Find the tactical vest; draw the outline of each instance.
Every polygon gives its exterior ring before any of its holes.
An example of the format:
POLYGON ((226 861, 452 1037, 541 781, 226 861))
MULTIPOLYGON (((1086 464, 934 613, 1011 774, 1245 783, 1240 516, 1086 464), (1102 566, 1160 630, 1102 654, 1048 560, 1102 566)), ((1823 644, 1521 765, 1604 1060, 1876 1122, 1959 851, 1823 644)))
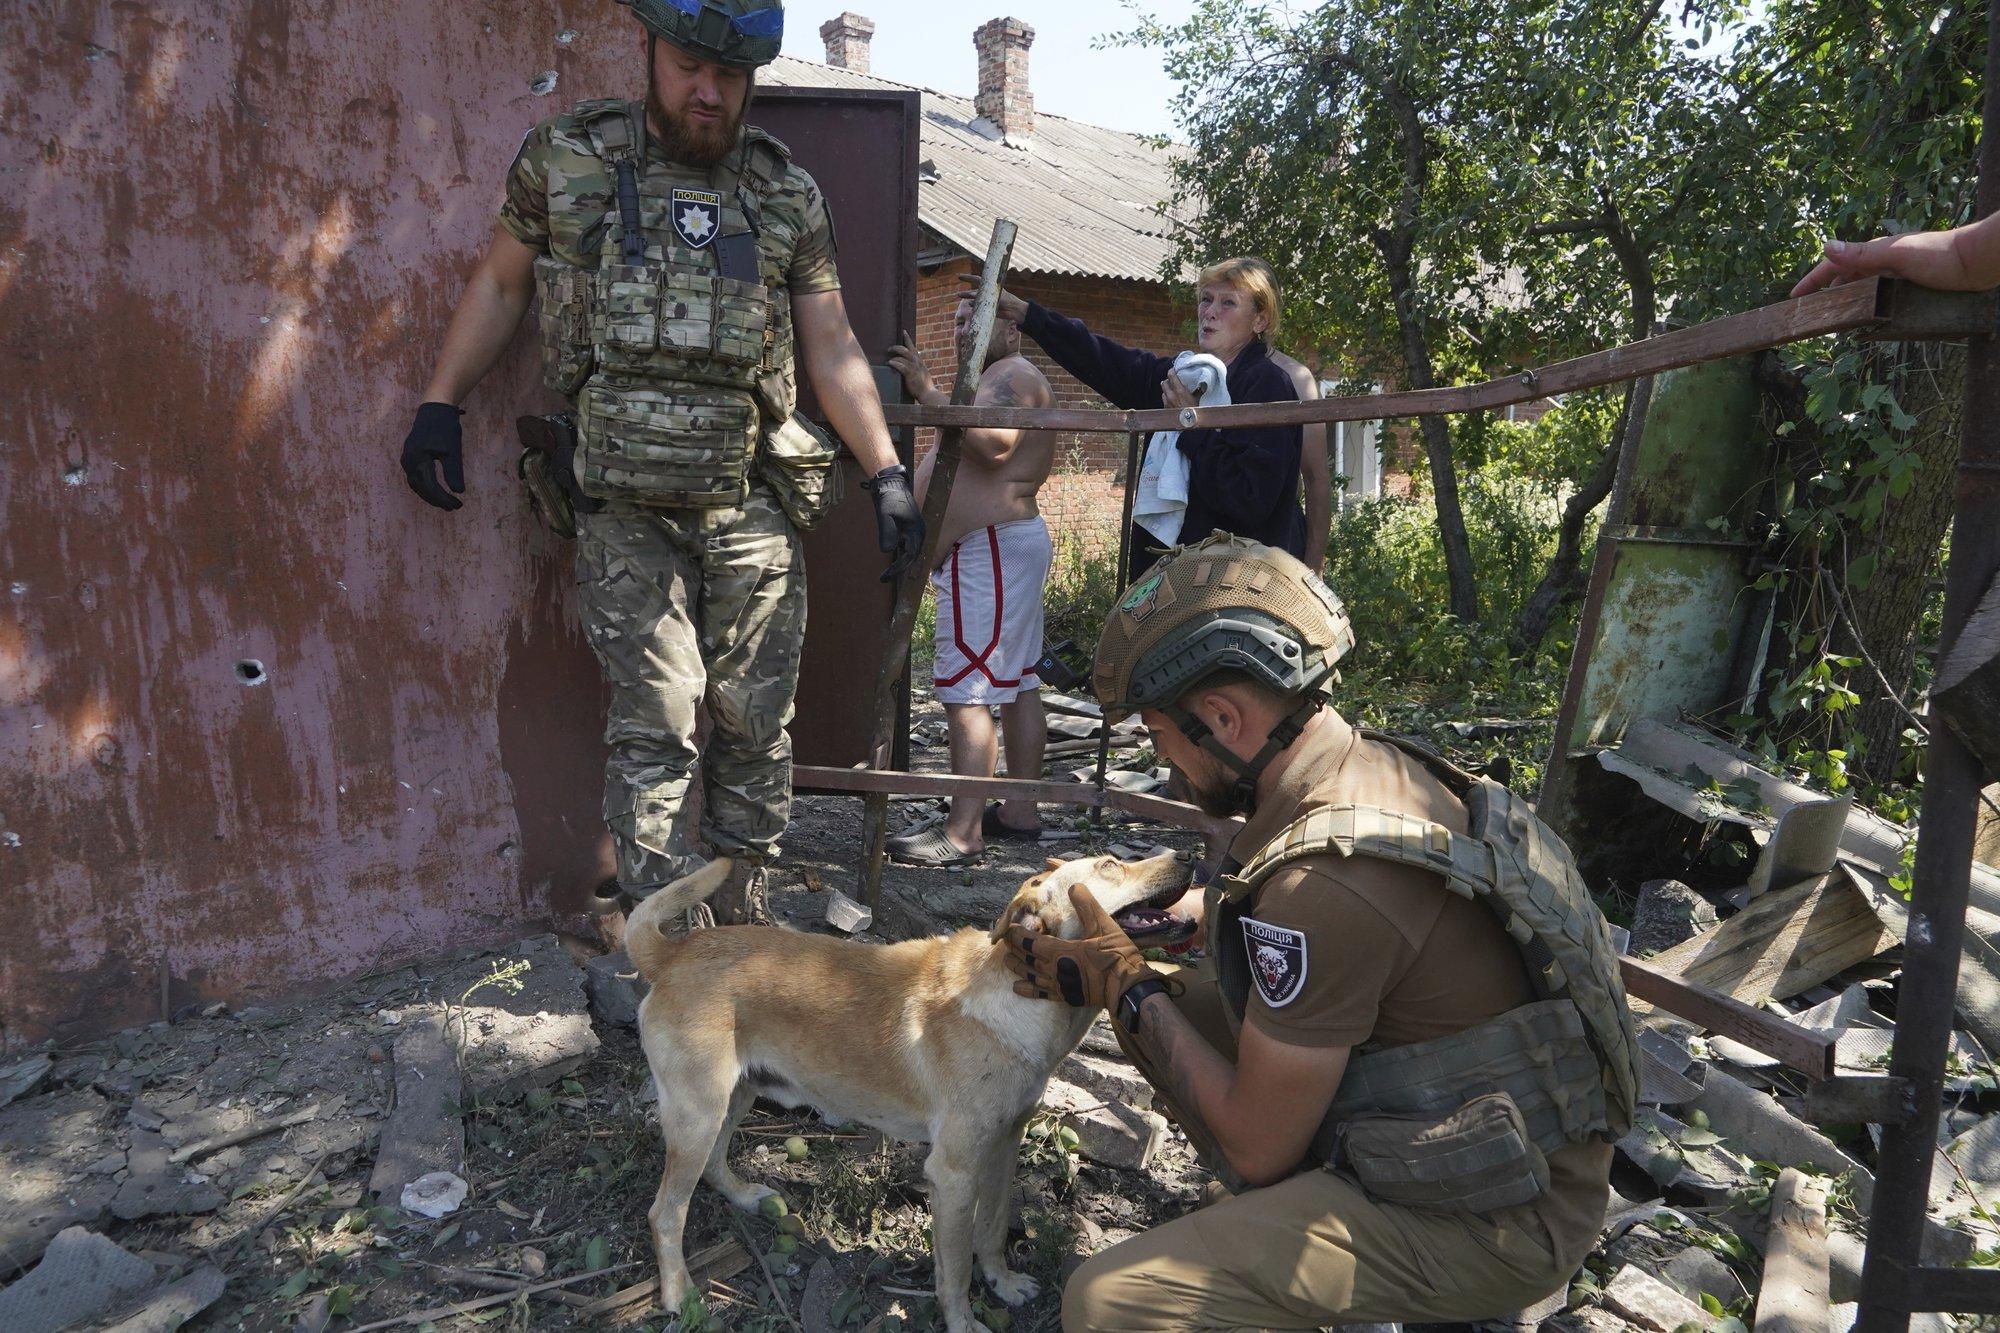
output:
POLYGON ((1592 1138, 1611 1140, 1628 1131, 1637 1105, 1639 1048, 1609 931, 1560 839, 1515 794, 1396 737, 1364 731, 1416 758, 1467 804, 1469 834, 1372 806, 1350 805, 1315 809, 1290 824, 1234 875, 1219 876, 1209 898, 1209 933, 1222 996, 1233 1027, 1241 1024, 1251 978, 1242 922, 1258 889, 1278 869, 1313 856, 1372 857, 1435 872, 1450 890, 1490 907, 1523 956, 1537 1000, 1463 1031, 1423 1042, 1355 1051, 1312 1149, 1317 1161, 1334 1161, 1343 1127, 1362 1115, 1433 1116, 1451 1112, 1486 1094, 1506 1093, 1518 1107, 1532 1145, 1543 1154, 1592 1138))
POLYGON ((776 434, 779 466, 803 473, 812 494, 801 500, 773 481, 792 516, 809 527, 822 489, 829 494, 834 444, 797 439, 788 246, 760 225, 763 205, 785 178, 791 155, 781 142, 753 128, 713 172, 643 161, 639 105, 615 99, 581 103, 564 121, 563 157, 547 173, 551 230, 576 239, 566 259, 555 246, 536 262, 545 384, 574 403, 580 437, 576 473, 586 495, 678 507, 729 507, 745 500, 754 459, 768 476, 762 440, 776 434))

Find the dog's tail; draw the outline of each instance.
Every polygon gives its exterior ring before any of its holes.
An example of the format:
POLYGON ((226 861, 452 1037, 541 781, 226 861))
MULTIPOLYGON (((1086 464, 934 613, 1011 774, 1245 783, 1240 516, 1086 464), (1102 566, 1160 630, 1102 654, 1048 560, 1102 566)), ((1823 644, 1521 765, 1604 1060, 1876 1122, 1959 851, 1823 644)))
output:
POLYGON ((624 942, 628 955, 639 973, 649 980, 665 959, 673 941, 666 929, 690 908, 705 902, 727 880, 733 869, 732 858, 722 857, 709 862, 692 873, 665 886, 643 900, 628 917, 624 942))

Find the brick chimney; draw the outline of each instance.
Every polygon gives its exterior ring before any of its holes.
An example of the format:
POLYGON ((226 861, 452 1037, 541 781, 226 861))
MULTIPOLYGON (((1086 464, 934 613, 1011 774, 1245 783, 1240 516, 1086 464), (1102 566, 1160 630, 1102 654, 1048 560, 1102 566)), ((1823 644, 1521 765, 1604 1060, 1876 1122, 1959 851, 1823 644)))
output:
POLYGON ((1010 17, 993 19, 976 29, 973 38, 978 60, 978 80, 975 107, 976 114, 995 123, 1005 141, 1022 142, 1031 138, 1034 124, 1034 106, 1029 77, 1029 51, 1035 31, 1023 21, 1010 17))
POLYGON ((849 11, 823 23, 818 31, 825 45, 826 65, 865 74, 870 72, 870 45, 876 25, 872 20, 860 14, 849 11))

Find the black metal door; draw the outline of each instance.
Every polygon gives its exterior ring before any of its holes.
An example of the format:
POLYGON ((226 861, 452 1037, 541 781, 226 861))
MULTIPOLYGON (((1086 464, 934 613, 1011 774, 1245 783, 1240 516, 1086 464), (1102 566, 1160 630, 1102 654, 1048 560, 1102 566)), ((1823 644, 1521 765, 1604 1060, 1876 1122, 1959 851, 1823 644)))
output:
MULTIPOLYGON (((887 348, 915 323, 919 96, 916 92, 768 87, 758 91, 749 120, 781 139, 824 191, 835 225, 843 293, 849 318, 887 399, 902 400, 901 380, 886 367, 887 348)), ((806 541, 810 610, 792 736, 796 763, 847 767, 868 762, 874 684, 884 649, 893 589, 877 580, 885 559, 877 549, 872 505, 858 484, 861 474, 851 458, 845 459, 846 499, 806 541)), ((803 409, 816 420, 826 421, 801 375, 803 409)), ((898 740, 894 763, 907 765, 906 741, 898 740)), ((908 438, 898 438, 898 448, 910 463, 908 438)), ((909 693, 905 682, 900 707, 906 721, 909 693)))

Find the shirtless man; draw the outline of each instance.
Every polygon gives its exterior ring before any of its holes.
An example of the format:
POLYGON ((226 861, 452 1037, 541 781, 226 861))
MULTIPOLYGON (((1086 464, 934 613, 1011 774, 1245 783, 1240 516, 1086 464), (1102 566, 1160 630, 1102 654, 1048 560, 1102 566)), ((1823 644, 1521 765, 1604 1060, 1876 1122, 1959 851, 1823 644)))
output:
MULTIPOLYGON (((1040 778, 1047 730, 1034 666, 1043 653, 1043 594, 1053 549, 1036 497, 1053 464, 1053 436, 1045 431, 982 429, 964 431, 961 458, 938 543, 941 561, 932 574, 937 609, 933 687, 947 714, 952 772, 990 778, 996 771, 999 743, 1003 737, 1009 777, 1040 778), (998 736, 990 708, 997 703, 1001 714, 998 736)), ((954 797, 947 824, 888 841, 890 856, 900 863, 931 866, 970 865, 982 859, 988 837, 1039 839, 1039 815, 1033 802, 1010 801, 987 808, 981 797, 954 797)), ((980 406, 1048 407, 1053 397, 1046 377, 1021 355, 1019 325, 996 317, 975 401, 980 406)), ((890 349, 889 364, 899 371, 915 402, 936 407, 949 402, 906 332, 903 343, 890 349)), ((927 493, 937 455, 932 451, 917 470, 916 493, 920 504, 927 493)), ((972 302, 965 298, 958 307, 954 326, 961 348, 966 342, 972 302)))

